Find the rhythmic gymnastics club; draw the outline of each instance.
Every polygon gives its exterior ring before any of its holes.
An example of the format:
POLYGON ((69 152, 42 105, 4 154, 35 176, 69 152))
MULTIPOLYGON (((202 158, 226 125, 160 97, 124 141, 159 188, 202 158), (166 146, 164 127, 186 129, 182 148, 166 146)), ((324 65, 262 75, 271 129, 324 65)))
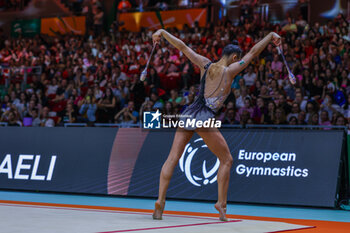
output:
POLYGON ((150 56, 148 60, 145 68, 141 73, 140 80, 143 81, 145 80, 147 75, 147 71, 149 64, 154 52, 155 48, 157 44, 158 43, 155 43, 152 48, 150 56))
POLYGON ((278 52, 281 56, 286 67, 289 74, 288 76, 291 83, 291 84, 295 85, 296 83, 296 79, 294 75, 291 71, 288 65, 282 50, 279 46, 276 46, 278 52))

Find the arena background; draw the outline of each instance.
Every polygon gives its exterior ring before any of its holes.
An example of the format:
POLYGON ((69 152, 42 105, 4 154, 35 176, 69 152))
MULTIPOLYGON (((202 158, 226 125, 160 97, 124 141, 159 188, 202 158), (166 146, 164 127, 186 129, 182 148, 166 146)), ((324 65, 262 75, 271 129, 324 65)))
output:
MULTIPOLYGON (((288 80, 287 70, 276 50, 271 44, 236 78, 231 87, 232 91, 216 118, 223 122, 222 133, 227 141, 234 159, 228 199, 230 203, 238 203, 342 209, 349 209, 350 191, 350 136, 349 132, 350 112, 350 34, 349 19, 350 3, 346 0, 332 0, 162 1, 107 1, 34 0, 0 1, 0 192, 18 193, 37 192, 45 194, 53 193, 101 195, 116 198, 153 198, 157 196, 159 172, 171 146, 174 132, 166 129, 152 130, 142 129, 144 112, 160 110, 165 115, 182 113, 193 101, 198 89, 200 70, 164 40, 157 49, 145 83, 138 79, 147 62, 152 46, 151 34, 162 27, 184 41, 198 53, 214 61, 220 58, 224 46, 236 39, 245 54, 268 32, 274 31, 282 37, 284 55, 297 79, 297 84, 293 86, 288 80), (264 156, 275 153, 292 158, 288 161, 277 160, 243 159, 239 154, 244 151, 264 156)), ((172 179, 168 193, 169 199, 206 202, 216 201, 216 178, 218 162, 196 134, 187 146, 172 179)), ((6 202, 5 194, 1 200, 6 202)))

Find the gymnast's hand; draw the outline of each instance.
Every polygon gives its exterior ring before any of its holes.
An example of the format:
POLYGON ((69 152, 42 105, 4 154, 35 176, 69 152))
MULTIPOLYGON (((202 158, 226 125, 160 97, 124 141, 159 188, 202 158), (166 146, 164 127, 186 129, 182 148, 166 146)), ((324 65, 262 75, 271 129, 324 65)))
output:
POLYGON ((272 33, 272 41, 275 45, 276 46, 280 46, 281 44, 281 38, 277 33, 273 32, 272 33))
POLYGON ((152 36, 153 42, 154 46, 155 45, 159 43, 162 35, 161 36, 162 30, 163 29, 161 29, 157 30, 155 33, 154 32, 152 36))

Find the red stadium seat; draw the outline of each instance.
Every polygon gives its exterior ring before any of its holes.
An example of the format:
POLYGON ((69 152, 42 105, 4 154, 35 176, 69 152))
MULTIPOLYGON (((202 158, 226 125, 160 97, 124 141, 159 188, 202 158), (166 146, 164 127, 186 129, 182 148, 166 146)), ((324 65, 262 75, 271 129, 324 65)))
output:
POLYGON ((48 97, 48 99, 54 99, 56 96, 56 94, 49 94, 48 97))
POLYGON ((80 93, 82 97, 85 96, 89 87, 81 87, 80 89, 81 93, 80 93))
POLYGON ((172 74, 172 76, 161 74, 159 74, 161 86, 166 90, 168 91, 172 89, 178 89, 181 80, 181 76, 180 75, 174 76, 172 74))
POLYGON ((62 101, 61 101, 57 103, 51 102, 50 105, 52 106, 51 110, 55 112, 60 112, 64 110, 66 106, 67 102, 68 101, 64 100, 62 101))

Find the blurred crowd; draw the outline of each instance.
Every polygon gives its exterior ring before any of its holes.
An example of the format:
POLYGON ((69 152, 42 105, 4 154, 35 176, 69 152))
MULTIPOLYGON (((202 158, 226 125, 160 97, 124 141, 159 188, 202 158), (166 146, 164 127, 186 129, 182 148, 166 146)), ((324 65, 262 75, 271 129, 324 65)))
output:
MULTIPOLYGON (((107 33, 100 31, 83 36, 69 35, 50 37, 41 35, 34 38, 24 38, 12 39, 4 35, 0 35, 0 61, 3 67, 0 82, 0 122, 5 122, 10 126, 61 126, 67 123, 85 123, 91 126, 97 123, 117 123, 124 127, 129 127, 142 123, 143 111, 154 111, 158 109, 164 114, 169 115, 180 113, 192 103, 198 92, 200 72, 182 53, 163 40, 156 50, 145 83, 139 80, 140 73, 146 65, 152 46, 151 36, 153 31, 143 30, 138 33, 119 31, 114 24, 107 33)), ((322 26, 318 23, 311 25, 301 18, 296 19, 290 18, 280 24, 258 23, 253 19, 243 18, 236 26, 226 19, 200 28, 196 23, 190 26, 185 25, 182 30, 168 27, 168 31, 181 39, 195 51, 215 62, 220 59, 223 48, 233 40, 237 40, 245 53, 268 33, 274 31, 283 37, 283 52, 290 68, 297 78, 297 84, 293 87, 288 80, 288 72, 275 47, 271 43, 252 64, 233 80, 231 93, 216 117, 226 124, 325 125, 348 125, 350 118, 350 95, 349 22, 340 15, 322 26)))
MULTIPOLYGON (((121 0, 115 1, 118 12, 138 11, 151 10, 165 10, 183 8, 203 7, 208 4, 208 0, 191 1, 185 0, 163 0, 159 1, 153 0, 121 0)), ((60 0, 63 2, 72 10, 76 13, 86 13, 87 7, 92 4, 96 2, 100 2, 100 5, 103 6, 103 1, 99 0, 60 0)))
POLYGON ((10 11, 15 10, 13 11, 19 10, 23 10, 25 6, 29 3, 30 0, 0 0, 0 11, 10 11))

